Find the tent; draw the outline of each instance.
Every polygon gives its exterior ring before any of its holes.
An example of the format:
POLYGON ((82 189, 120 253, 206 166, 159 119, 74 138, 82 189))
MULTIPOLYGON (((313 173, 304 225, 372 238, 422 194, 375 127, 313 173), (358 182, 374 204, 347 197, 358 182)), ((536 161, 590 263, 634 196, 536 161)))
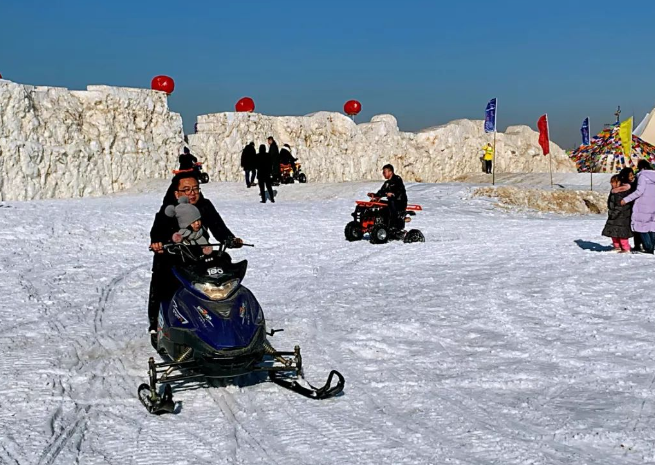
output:
POLYGON ((634 131, 634 134, 639 137, 646 142, 655 145, 655 108, 649 113, 648 113, 642 121, 637 127, 634 131))
POLYGON ((646 159, 652 164, 655 160, 655 146, 650 144, 633 134, 632 137, 632 151, 629 157, 625 157, 623 151, 619 134, 619 127, 615 126, 611 128, 605 129, 590 140, 590 145, 582 145, 570 154, 571 159, 576 163, 578 172, 615 173, 626 167, 630 167, 635 168, 639 159, 646 159))

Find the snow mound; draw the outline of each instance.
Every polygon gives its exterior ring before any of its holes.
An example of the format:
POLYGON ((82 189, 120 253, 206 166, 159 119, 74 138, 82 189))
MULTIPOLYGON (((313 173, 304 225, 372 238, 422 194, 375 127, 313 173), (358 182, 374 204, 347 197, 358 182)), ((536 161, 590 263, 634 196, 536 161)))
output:
POLYGON ((121 190, 142 179, 168 177, 177 160, 177 155, 183 143, 182 121, 180 115, 169 111, 166 94, 156 91, 105 86, 88 86, 87 91, 72 91, 62 88, 23 85, 0 80, 0 200, 21 200, 101 195, 121 190))
POLYGON ((554 190, 532 189, 509 186, 502 187, 480 187, 475 189, 472 194, 473 197, 488 197, 498 199, 498 204, 504 208, 515 207, 540 211, 568 214, 599 214, 607 212, 606 195, 597 192, 573 190, 554 190))

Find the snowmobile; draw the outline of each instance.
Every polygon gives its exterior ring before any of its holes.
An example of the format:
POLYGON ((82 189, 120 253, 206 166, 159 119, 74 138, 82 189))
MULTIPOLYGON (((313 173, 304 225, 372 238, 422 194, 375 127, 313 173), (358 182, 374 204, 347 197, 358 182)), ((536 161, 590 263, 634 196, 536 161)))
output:
POLYGON ((216 378, 234 378, 256 372, 266 372, 271 381, 285 388, 313 399, 331 398, 341 393, 345 382, 344 377, 336 370, 331 371, 324 386, 316 388, 304 380, 302 359, 299 346, 295 346, 293 351, 276 351, 267 339, 282 329, 267 331, 263 311, 254 295, 242 284, 247 268, 247 260, 234 263, 225 251, 229 244, 212 244, 216 249, 208 256, 198 253, 197 246, 178 244, 165 244, 165 252, 173 255, 174 264, 173 273, 179 284, 171 299, 161 304, 158 318, 157 333, 150 338, 153 346, 165 360, 157 363, 152 356, 148 362, 149 383, 140 384, 137 396, 149 412, 155 414, 169 413, 175 410, 171 384, 186 380, 216 378))
POLYGON ((173 174, 185 173, 190 172, 196 172, 198 179, 199 183, 205 184, 209 182, 209 177, 208 173, 202 171, 202 167, 203 163, 197 161, 192 168, 188 169, 184 169, 172 170, 173 174))
MULTIPOLYGON (((402 240, 406 243, 419 242, 425 242, 424 236, 420 230, 416 229, 410 229, 409 231, 399 230, 393 226, 392 218, 390 218, 388 203, 380 201, 356 201, 356 206, 355 210, 352 214, 353 220, 346 225, 344 233, 347 241, 357 241, 363 239, 364 235, 368 233, 370 242, 374 244, 380 244, 385 243, 389 240, 402 240)), ((420 205, 411 204, 407 206, 405 211, 400 214, 405 223, 409 223, 412 216, 415 216, 417 211, 423 211, 420 205)))
POLYGON ((305 174, 301 172, 301 163, 295 163, 296 168, 295 173, 291 164, 282 164, 280 167, 280 182, 283 184, 287 184, 294 183, 296 180, 300 183, 307 183, 307 178, 305 174))

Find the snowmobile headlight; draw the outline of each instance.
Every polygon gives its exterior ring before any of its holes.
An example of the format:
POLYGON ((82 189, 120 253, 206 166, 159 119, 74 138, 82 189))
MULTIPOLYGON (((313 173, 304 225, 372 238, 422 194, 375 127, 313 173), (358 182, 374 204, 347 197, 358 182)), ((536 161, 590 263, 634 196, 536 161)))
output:
POLYGON ((221 300, 225 299, 238 287, 239 283, 239 279, 234 279, 220 285, 216 285, 211 283, 194 283, 194 287, 205 295, 212 300, 221 300))

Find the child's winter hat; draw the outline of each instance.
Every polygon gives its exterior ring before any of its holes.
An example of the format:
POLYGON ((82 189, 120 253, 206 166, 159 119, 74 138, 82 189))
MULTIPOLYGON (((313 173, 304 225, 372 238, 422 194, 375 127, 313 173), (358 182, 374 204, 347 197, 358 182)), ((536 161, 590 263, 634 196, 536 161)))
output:
POLYGON ((170 205, 165 208, 165 214, 170 217, 176 217, 180 228, 184 229, 197 220, 201 219, 201 213, 195 206, 190 204, 187 197, 183 196, 178 199, 178 206, 170 205))

